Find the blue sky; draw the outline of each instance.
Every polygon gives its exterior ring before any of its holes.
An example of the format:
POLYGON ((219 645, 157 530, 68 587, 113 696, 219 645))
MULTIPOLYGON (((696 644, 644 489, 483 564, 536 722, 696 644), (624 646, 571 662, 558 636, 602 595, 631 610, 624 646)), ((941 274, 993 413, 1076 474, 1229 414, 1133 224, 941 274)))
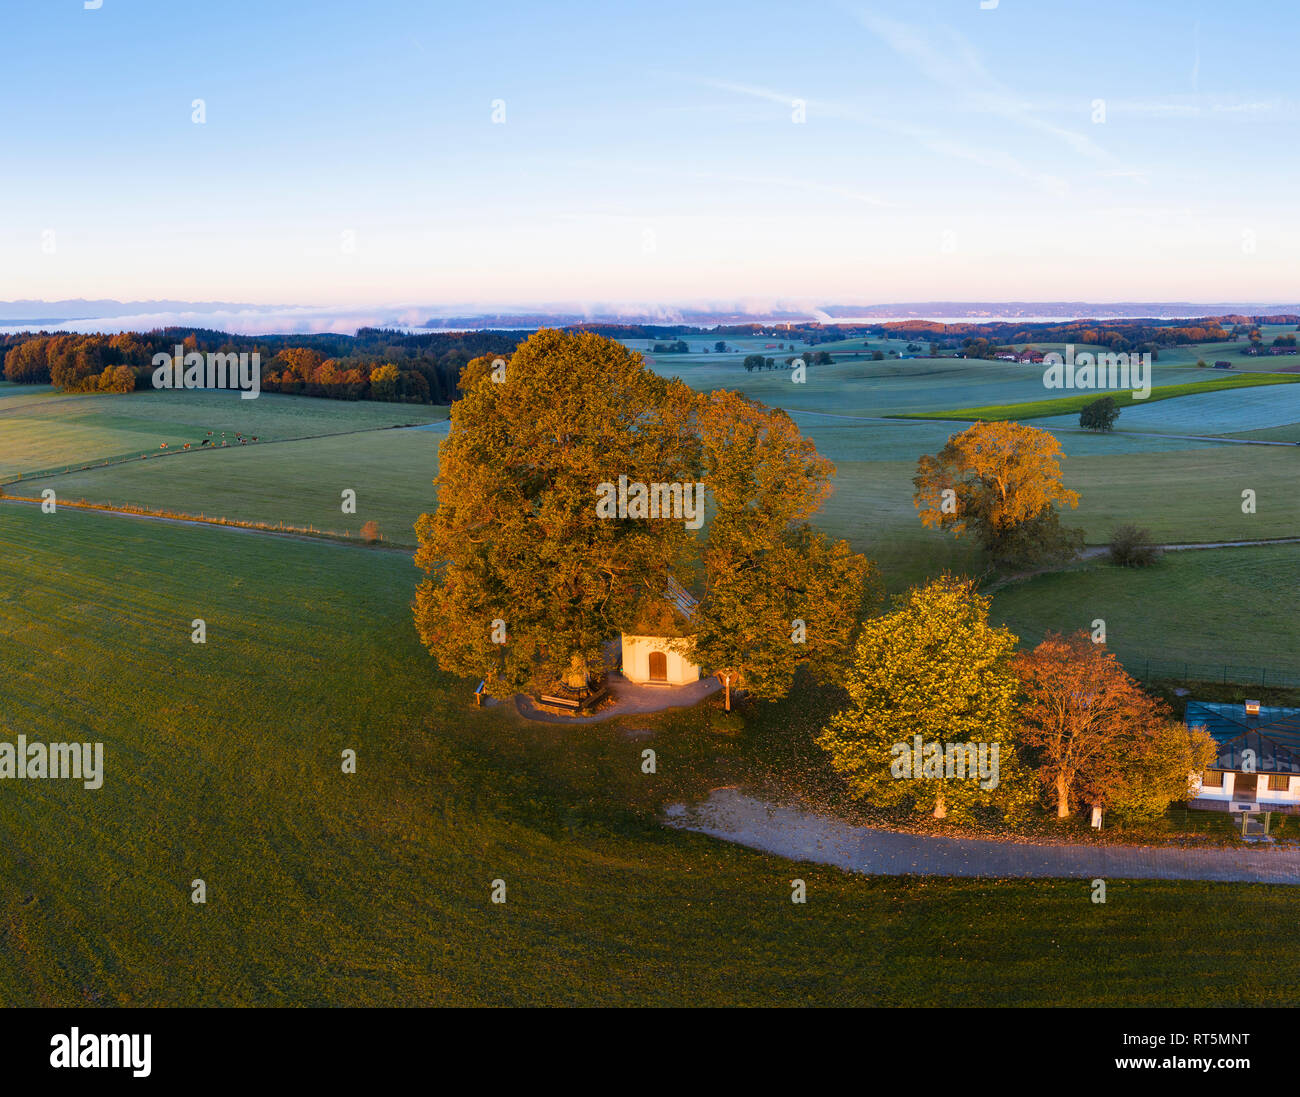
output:
POLYGON ((885 302, 914 300, 1293 301, 1300 297, 1296 208, 1299 16, 1293 3, 1087 2, 1029 0, 849 3, 680 2, 489 4, 107 0, 91 11, 79 0, 3 1, 0 35, 9 47, 0 75, 0 299, 84 297, 213 299, 330 305, 424 304, 885 302), (193 122, 193 100, 203 99, 206 122, 193 122))

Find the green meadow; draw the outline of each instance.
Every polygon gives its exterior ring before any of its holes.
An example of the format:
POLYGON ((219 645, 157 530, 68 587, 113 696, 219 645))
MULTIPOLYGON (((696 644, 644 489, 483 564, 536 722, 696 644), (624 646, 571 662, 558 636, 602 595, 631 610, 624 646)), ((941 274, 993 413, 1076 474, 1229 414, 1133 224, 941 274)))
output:
POLYGON ((1278 669, 1300 676, 1300 633, 1294 625, 1300 610, 1300 544, 1169 552, 1158 564, 1143 569, 1121 568, 1100 561, 1064 572, 1042 575, 1005 587, 994 595, 993 615, 1007 624, 1028 644, 1036 643, 1047 631, 1065 633, 1090 628, 1096 618, 1106 621, 1106 643, 1134 672, 1143 672, 1145 660, 1278 669))
MULTIPOLYGON (((662 806, 795 765, 820 770, 811 737, 836 699, 801 687, 788 701, 727 717, 715 705, 576 728, 529 724, 504 707, 473 708, 470 683, 439 674, 415 638, 409 607, 419 574, 401 553, 59 508, 0 503, 0 727, 6 737, 104 741, 107 774, 99 791, 63 782, 0 782, 0 1004, 1060 1004, 1280 1004, 1294 999, 1294 898, 1288 888, 1114 881, 1105 907, 1090 903, 1086 882, 863 878, 771 857, 660 826, 662 806), (809 905, 788 902, 794 875, 808 881, 809 905), (639 772, 647 741, 660 755, 657 776, 639 772), (207 905, 190 903, 191 880, 207 883, 207 905), (208 643, 190 643, 192 619, 205 619, 208 643), (358 773, 341 773, 343 750, 357 751, 358 773), (489 902, 495 879, 506 880, 507 903, 489 902)), ((415 517, 430 506, 447 409, 214 393, 70 397, 31 387, 0 386, 0 479, 29 474, 6 491, 250 522, 294 526, 354 537, 372 519, 390 545, 413 547, 415 517), (221 431, 260 436, 253 446, 174 453, 221 431), (102 465, 117 455, 162 451, 168 455, 102 465), (356 491, 357 514, 341 509, 343 490, 356 491)), ((916 458, 939 449, 959 423, 876 416, 1042 399, 1039 371, 1006 364, 925 359, 813 367, 804 386, 780 372, 747 375, 736 355, 660 356, 696 388, 733 387, 788 410, 838 470, 819 525, 877 559, 888 592, 946 569, 981 575, 987 568, 976 545, 921 528, 911 501, 916 458)), ((1002 587, 994 610, 1028 641, 1106 619, 1110 644, 1128 661, 1151 656, 1298 668, 1293 581, 1300 545, 1173 554, 1148 571, 1121 571, 1096 562, 1002 587)), ((1066 480, 1083 498, 1068 518, 1096 545, 1129 520, 1174 543, 1276 538, 1300 533, 1295 450, 1141 435, 1079 433, 1056 421, 1066 480), (1241 512, 1243 489, 1257 493, 1256 514, 1241 512)), ((1159 379, 1191 389, 1150 409, 1185 409, 1208 433, 1238 432, 1272 408, 1262 439, 1300 429, 1272 388, 1216 392, 1207 371, 1158 366, 1159 379)))
MULTIPOLYGON (((49 487, 62 499, 301 528, 354 537, 372 519, 387 543, 413 547, 415 518, 433 505, 438 446, 446 427, 435 420, 424 429, 384 429, 389 418, 421 409, 280 397, 307 405, 282 431, 321 430, 331 436, 153 457, 53 475, 26 477, 6 490, 33 498, 49 487), (356 491, 357 513, 342 512, 341 492, 356 491)), ((1300 494, 1292 489, 1300 455, 1291 447, 1235 445, 1115 432, 1107 435, 1059 429, 1066 485, 1081 493, 1081 504, 1066 520, 1084 529, 1087 542, 1102 545, 1120 523, 1136 522, 1167 543, 1280 538, 1300 532, 1300 494), (1242 491, 1256 492, 1256 514, 1242 513, 1242 491)), ((977 574, 984 570, 977 548, 921 526, 912 502, 914 466, 921 454, 937 452, 960 425, 930 420, 869 421, 793 409, 797 424, 837 466, 832 493, 817 521, 829 534, 845 538, 878 561, 891 591, 947 568, 977 574)), ((270 398, 242 402, 229 395, 204 394, 213 405, 189 413, 191 418, 225 421, 270 398)), ((77 403, 53 405, 47 419, 61 407, 71 414, 70 432, 93 437, 93 423, 77 403)), ((266 414, 284 419, 295 409, 270 403, 266 414)), ((116 399, 149 408, 153 394, 116 399)), ((1206 394, 1224 400, 1247 396, 1249 392, 1206 394)), ((424 409, 425 417, 446 416, 446 408, 424 409)))
MULTIPOLYGON (((747 372, 738 361, 694 364, 673 361, 674 356, 660 356, 652 366, 663 375, 679 376, 696 390, 732 389, 764 403, 789 410, 867 416, 895 416, 916 413, 942 413, 952 418, 958 409, 1016 405, 1045 400, 1051 390, 1044 389, 1042 367, 1011 363, 949 358, 843 362, 807 368, 805 383, 795 383, 788 369, 747 372)), ((1215 380, 1207 370, 1155 367, 1158 384, 1197 385, 1215 380)))
POLYGON ((437 473, 437 446, 445 432, 420 429, 382 429, 302 440, 177 454, 50 477, 26 479, 7 487, 10 494, 35 497, 49 487, 62 499, 259 524, 290 526, 343 536, 358 536, 364 523, 375 521, 385 542, 415 546, 414 523, 420 514, 434 507, 436 497, 432 482, 437 473), (345 513, 342 504, 344 490, 355 491, 356 513, 345 513))
POLYGON ((231 393, 191 391, 176 392, 148 391, 123 396, 110 394, 66 395, 33 390, 36 386, 13 386, 0 396, 0 482, 22 473, 148 452, 161 454, 163 442, 170 449, 189 443, 196 448, 210 436, 219 445, 223 431, 233 446, 236 431, 265 441, 433 422, 447 417, 447 408, 419 405, 332 401, 265 393, 246 401, 231 393))
MULTIPOLYGON (((1229 390, 1296 383, 1300 376, 1284 374, 1255 374, 1248 376, 1209 377, 1198 382, 1154 386, 1148 396, 1140 401, 1131 390, 1094 391, 1056 398, 980 407, 972 407, 928 413, 914 413, 907 417, 962 420, 1017 421, 1036 420, 1073 413, 1077 425, 1077 413, 1085 406, 1108 394, 1121 409, 1132 407, 1139 411, 1154 403, 1174 398, 1194 395, 1204 404, 1211 394, 1229 390)), ((1252 394, 1261 400, 1276 399, 1275 393, 1252 394)), ((1124 425, 1132 429, 1135 416, 1123 417, 1124 425)), ((1206 433, 1223 433, 1208 429, 1206 433)), ((1300 418, 1300 407, 1295 414, 1300 418)))
POLYGON ((750 740, 807 738, 809 718, 827 699, 802 696, 729 719, 712 707, 583 727, 527 724, 500 707, 477 711, 469 703, 470 683, 441 676, 416 641, 408 608, 417 573, 403 557, 350 546, 64 510, 56 514, 0 503, 0 705, 5 736, 104 741, 105 783, 93 792, 69 781, 0 783, 0 1005, 716 1004, 965 1005, 1283 1005, 1295 1000, 1294 894, 1280 887, 1114 880, 1105 906, 1092 903, 1087 882, 867 878, 771 857, 658 826, 658 807, 746 773, 750 740), (658 775, 640 774, 640 754, 648 740, 659 753, 658 775), (808 904, 789 903, 791 877, 807 881, 808 904), (207 644, 190 643, 192 618, 207 621, 207 644), (190 902, 192 880, 206 881, 207 904, 190 902), (343 750, 357 751, 357 773, 341 772, 343 750), (506 904, 489 902, 494 880, 506 881, 506 904))

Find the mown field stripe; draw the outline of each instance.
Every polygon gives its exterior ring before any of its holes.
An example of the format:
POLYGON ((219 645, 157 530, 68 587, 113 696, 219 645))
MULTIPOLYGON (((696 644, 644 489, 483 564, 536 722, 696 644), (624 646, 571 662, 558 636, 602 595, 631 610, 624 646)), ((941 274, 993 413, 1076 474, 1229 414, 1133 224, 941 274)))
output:
POLYGON ((887 417, 895 419, 964 420, 1002 421, 1016 419, 1042 418, 1076 412, 1103 396, 1110 396, 1121 407, 1210 392, 1300 382, 1300 375, 1255 374, 1196 382, 1153 387, 1146 400, 1138 400, 1131 390, 1095 390, 1081 394, 1010 405, 994 405, 934 412, 901 413, 887 417))

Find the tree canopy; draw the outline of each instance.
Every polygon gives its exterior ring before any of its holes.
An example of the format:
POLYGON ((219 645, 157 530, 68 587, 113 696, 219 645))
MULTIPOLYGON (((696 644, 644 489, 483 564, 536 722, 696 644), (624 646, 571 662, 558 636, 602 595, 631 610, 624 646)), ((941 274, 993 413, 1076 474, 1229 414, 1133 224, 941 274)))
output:
POLYGON ((1199 774, 1215 756, 1214 742, 1203 729, 1189 729, 1174 718, 1166 705, 1142 691, 1103 644, 1094 643, 1086 631, 1064 637, 1050 633, 1035 649, 1019 655, 1015 665, 1027 698, 1021 712, 1023 740, 1039 759, 1038 773, 1043 789, 1063 819, 1079 804, 1113 807, 1123 814, 1148 817, 1164 811, 1171 801, 1187 797, 1189 774, 1199 774))
POLYGON ((924 525, 949 530, 958 536, 971 531, 998 562, 1028 563, 1074 556, 1083 541, 1081 532, 1060 527, 1059 507, 1078 507, 1079 495, 1063 485, 1060 464, 1063 457, 1058 440, 1049 432, 1013 421, 979 422, 950 438, 939 454, 921 456, 913 482, 916 489, 914 502, 924 525))
POLYGON ((465 369, 448 437, 439 451, 438 509, 419 518, 417 564, 429 574, 417 592, 415 615, 419 635, 445 671, 485 678, 489 692, 502 696, 564 680, 578 684, 603 668, 603 646, 620 631, 633 632, 647 616, 660 619, 669 578, 702 593, 691 622, 677 621, 683 647, 704 666, 764 697, 784 691, 801 662, 822 670, 848 649, 868 565, 842 542, 833 545, 806 524, 827 493, 831 466, 797 430, 788 416, 731 393, 696 394, 679 381, 661 379, 621 344, 594 334, 541 330, 523 343, 509 359, 475 358, 465 369), (621 480, 636 484, 706 485, 713 502, 707 536, 678 519, 602 514, 596 504, 601 487, 621 480), (801 619, 807 640, 792 640, 801 619))
POLYGON ((1120 414, 1120 409, 1113 397, 1105 396, 1084 406, 1080 412, 1079 424, 1081 428, 1095 430, 1101 432, 1108 432, 1112 430, 1115 422, 1120 414))
POLYGON ((936 816, 969 819, 982 806, 1018 818, 1033 797, 1018 757, 1014 737, 1019 688, 1012 661, 1017 639, 1007 628, 989 624, 989 599, 976 592, 973 581, 945 575, 898 598, 895 611, 865 621, 845 681, 850 704, 830 721, 817 739, 853 795, 880 807, 907 806, 936 816), (945 746, 968 743, 983 746, 990 759, 996 746, 997 784, 989 789, 978 779, 947 774, 945 746), (932 767, 938 748, 938 769, 901 776, 896 765, 902 747, 909 753, 917 736, 923 741, 927 767, 932 767))

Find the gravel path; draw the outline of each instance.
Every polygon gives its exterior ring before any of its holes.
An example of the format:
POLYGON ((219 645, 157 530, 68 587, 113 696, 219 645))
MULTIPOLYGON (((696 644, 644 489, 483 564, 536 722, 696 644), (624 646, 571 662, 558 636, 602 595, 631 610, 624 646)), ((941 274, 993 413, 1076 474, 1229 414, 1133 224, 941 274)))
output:
POLYGON ((665 812, 668 824, 795 860, 829 864, 854 872, 875 875, 919 874, 961 877, 1123 878, 1253 882, 1300 885, 1300 848, 1264 845, 1194 849, 1159 847, 1048 844, 927 836, 857 826, 800 808, 777 806, 732 789, 717 789, 701 805, 671 805, 665 812))

